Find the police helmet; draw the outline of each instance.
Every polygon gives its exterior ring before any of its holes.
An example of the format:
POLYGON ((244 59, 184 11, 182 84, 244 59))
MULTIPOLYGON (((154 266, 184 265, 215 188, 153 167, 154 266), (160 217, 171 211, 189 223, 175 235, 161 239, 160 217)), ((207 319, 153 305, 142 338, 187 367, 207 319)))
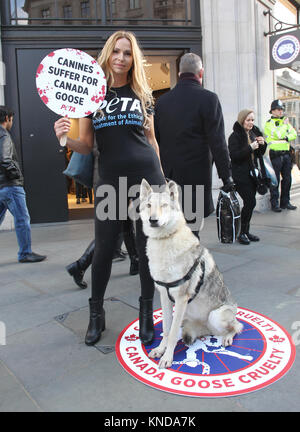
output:
POLYGON ((285 110, 285 106, 282 102, 281 100, 277 99, 278 100, 274 100, 271 105, 270 114, 272 114, 272 111, 276 109, 280 109, 285 110))

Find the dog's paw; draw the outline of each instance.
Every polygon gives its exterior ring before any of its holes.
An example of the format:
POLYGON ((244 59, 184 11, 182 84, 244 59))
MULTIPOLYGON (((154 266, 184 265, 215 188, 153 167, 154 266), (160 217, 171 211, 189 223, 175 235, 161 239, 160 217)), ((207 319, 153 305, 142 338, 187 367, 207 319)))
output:
POLYGON ((238 322, 236 329, 236 330, 239 335, 243 330, 244 327, 242 323, 238 322))
POLYGON ((182 337, 182 339, 185 345, 190 346, 194 343, 196 339, 194 338, 190 335, 186 333, 182 337))
POLYGON ((159 365, 159 369, 166 369, 172 366, 173 360, 173 356, 170 357, 164 354, 160 361, 158 367, 159 365))
POLYGON ((158 349, 160 348, 158 347, 153 349, 152 349, 149 354, 149 358, 161 358, 161 357, 163 354, 165 350, 158 349))
POLYGON ((222 345, 225 347, 232 345, 233 341, 233 335, 229 335, 231 334, 224 336, 222 340, 222 345))

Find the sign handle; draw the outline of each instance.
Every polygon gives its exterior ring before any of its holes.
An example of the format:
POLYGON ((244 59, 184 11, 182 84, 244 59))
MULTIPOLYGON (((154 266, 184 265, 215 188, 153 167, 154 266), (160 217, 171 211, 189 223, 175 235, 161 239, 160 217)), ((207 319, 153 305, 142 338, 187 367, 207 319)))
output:
POLYGON ((64 147, 66 146, 67 138, 67 134, 63 134, 61 138, 60 139, 60 144, 63 148, 64 147))

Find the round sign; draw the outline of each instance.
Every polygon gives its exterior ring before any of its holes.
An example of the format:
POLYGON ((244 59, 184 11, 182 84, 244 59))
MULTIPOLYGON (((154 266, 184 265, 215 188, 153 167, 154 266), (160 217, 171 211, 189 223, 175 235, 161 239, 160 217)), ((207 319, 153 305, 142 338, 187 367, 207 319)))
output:
POLYGON ((36 83, 38 94, 47 107, 59 115, 71 118, 80 118, 88 116, 96 111, 105 97, 106 91, 106 79, 102 69, 94 58, 82 51, 70 48, 53 51, 45 57, 37 68, 36 77, 36 83))
POLYGON ((272 55, 275 61, 280 64, 287 64, 292 62, 298 57, 300 49, 300 44, 298 38, 292 35, 286 35, 279 38, 275 43, 272 50, 272 55))
POLYGON ((155 328, 155 340, 151 346, 143 346, 139 339, 139 323, 138 319, 129 324, 121 333, 116 344, 116 351, 118 359, 127 372, 140 381, 157 389, 181 395, 199 397, 221 397, 238 395, 251 392, 265 387, 276 381, 288 371, 292 365, 295 357, 295 346, 291 337, 279 324, 260 314, 243 308, 238 308, 237 318, 243 325, 243 331, 235 337, 232 345, 225 348, 222 344, 222 337, 210 335, 197 339, 195 343, 190 346, 185 345, 179 333, 172 366, 167 369, 158 369, 159 359, 151 359, 147 356, 151 350, 159 344, 162 338, 162 309, 155 311, 153 315, 155 328))

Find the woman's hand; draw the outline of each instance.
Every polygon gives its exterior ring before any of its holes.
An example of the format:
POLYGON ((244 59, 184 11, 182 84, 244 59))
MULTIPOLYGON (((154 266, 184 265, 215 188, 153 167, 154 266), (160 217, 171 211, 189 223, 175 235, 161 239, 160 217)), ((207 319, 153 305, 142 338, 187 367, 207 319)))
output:
POLYGON ((264 141, 265 142, 263 137, 262 136, 258 136, 257 138, 256 136, 256 141, 257 141, 259 145, 264 145, 264 141))
POLYGON ((258 141, 256 139, 255 141, 250 144, 250 145, 252 149, 253 150, 254 150, 258 149, 259 145, 258 141))
POLYGON ((71 120, 65 117, 63 118, 61 118, 54 123, 54 127, 55 133, 58 139, 59 141, 63 135, 69 133, 71 126, 71 120))

